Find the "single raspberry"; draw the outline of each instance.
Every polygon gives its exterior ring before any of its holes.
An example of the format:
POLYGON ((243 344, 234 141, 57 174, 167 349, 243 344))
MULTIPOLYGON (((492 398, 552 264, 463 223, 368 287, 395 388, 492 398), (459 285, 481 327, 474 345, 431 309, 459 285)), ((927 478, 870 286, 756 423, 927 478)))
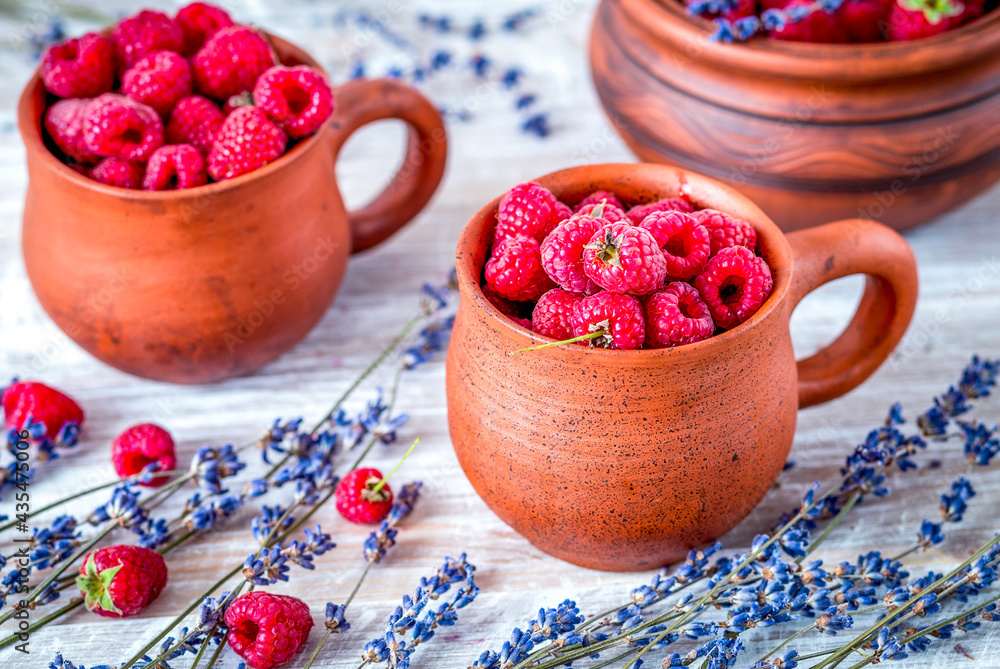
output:
POLYGON ((184 48, 184 35, 180 27, 167 15, 157 11, 143 10, 134 16, 124 19, 112 30, 111 37, 116 45, 120 68, 124 71, 148 54, 163 50, 179 52, 184 48))
POLYGON ((735 246, 743 246, 751 250, 755 250, 757 239, 757 232, 748 222, 734 218, 726 213, 711 209, 705 209, 693 213, 691 216, 708 230, 711 243, 711 254, 714 255, 724 248, 735 246))
MULTIPOLYGON (((172 471, 176 464, 175 447, 174 442, 169 432, 157 425, 149 423, 142 423, 128 428, 115 439, 112 445, 112 464, 119 477, 125 478, 138 474, 147 466, 155 462, 157 466, 157 471, 172 471)), ((170 479, 166 476, 158 476, 147 482, 140 482, 140 486, 159 487, 170 479)))
POLYGON ((622 222, 631 223, 626 214, 622 209, 608 203, 603 206, 599 203, 595 204, 587 204, 577 210, 574 215, 579 216, 593 216, 596 209, 601 208, 598 212, 598 217, 602 219, 607 223, 613 223, 622 222))
POLYGON ((70 98, 57 101, 46 110, 44 124, 49 135, 58 148, 69 158, 80 163, 92 164, 97 162, 101 159, 87 147, 83 134, 83 119, 86 109, 91 101, 87 99, 70 98))
POLYGON ((211 97, 222 100, 242 92, 252 90, 258 77, 275 64, 275 59, 269 44, 256 30, 244 26, 234 26, 220 30, 208 40, 191 60, 196 84, 200 91, 211 97))
POLYGON ((535 301, 544 293, 555 286, 544 270, 541 261, 539 243, 532 238, 521 236, 504 239, 494 247, 492 256, 485 264, 485 278, 487 283, 496 293, 505 298, 516 301, 535 301))
POLYGON ((136 101, 148 105, 157 111, 163 118, 167 118, 179 100, 191 95, 192 87, 192 75, 187 61, 177 53, 166 51, 160 51, 141 58, 122 75, 121 92, 136 101))
POLYGON ((29 421, 44 424, 46 438, 57 439, 68 430, 75 432, 83 425, 84 413, 80 406, 70 397, 55 389, 38 382, 16 381, 4 389, 0 399, 5 415, 6 428, 20 431, 26 429, 29 421))
POLYGON ((715 324, 708 307, 702 299, 697 289, 686 283, 679 281, 670 283, 662 290, 658 291, 649 297, 645 306, 645 343, 652 348, 672 347, 696 342, 711 337, 715 329, 715 324))
POLYGON ((94 180, 107 185, 130 189, 140 189, 143 183, 145 170, 142 165, 119 158, 110 157, 104 159, 90 170, 87 175, 94 180))
POLYGON ((709 230, 687 214, 675 211, 664 211, 651 214, 638 226, 650 232, 660 246, 666 261, 668 277, 685 280, 692 278, 702 272, 711 253, 711 246, 709 230))
POLYGON ((633 224, 638 225, 651 213, 662 211, 680 211, 684 213, 690 213, 695 210, 694 206, 689 200, 678 197, 672 197, 659 200, 652 203, 637 205, 627 210, 626 214, 633 224))
POLYGON ((804 17, 797 21, 789 21, 767 34, 772 38, 789 41, 820 43, 843 43, 848 41, 847 31, 836 13, 827 11, 810 0, 792 0, 785 6, 784 11, 791 13, 804 12, 804 17))
POLYGON ((540 297, 534 308, 531 321, 531 329, 539 334, 559 340, 569 339, 575 336, 573 318, 579 303, 583 296, 579 294, 556 288, 547 292, 540 297))
POLYGON ((583 198, 574 208, 574 212, 580 213, 587 205, 596 205, 605 202, 609 207, 613 207, 624 212, 625 208, 621 201, 613 194, 602 190, 598 190, 583 198))
POLYGON ((578 214, 559 224, 545 239, 540 248, 542 265, 549 276, 562 288, 569 291, 590 294, 598 292, 601 288, 586 275, 583 265, 583 254, 584 248, 594 236, 606 223, 601 219, 596 219, 585 214, 578 214))
POLYGON ((284 132, 270 121, 262 111, 255 107, 238 107, 221 125, 208 156, 208 172, 217 181, 229 179, 251 172, 272 162, 283 155, 288 140, 284 132))
POLYGON ((694 282, 718 327, 730 329, 752 317, 769 295, 772 288, 771 272, 766 262, 745 246, 733 246, 721 250, 709 260, 703 273, 697 277, 694 282))
POLYGON ((304 644, 314 624, 307 603, 290 596, 274 594, 261 590, 256 590, 237 597, 226 611, 225 622, 228 629, 227 644, 254 669, 271 669, 286 663, 304 644))
POLYGON ((494 245, 507 238, 517 236, 531 237, 540 243, 562 221, 572 213, 567 206, 559 202, 549 190, 533 182, 524 182, 510 189, 500 200, 497 215, 497 223, 494 239, 494 245))
MULTIPOLYGON (((888 15, 888 38, 892 41, 906 41, 931 37, 941 34, 958 26, 965 20, 974 16, 966 16, 966 5, 959 0, 895 0, 888 15)), ((981 14, 982 8, 981 4, 974 4, 973 8, 978 7, 981 14)))
POLYGON ((195 95, 179 100, 173 110, 166 128, 166 141, 171 144, 190 144, 195 146, 203 155, 207 156, 225 117, 216 104, 205 97, 195 95))
POLYGON ((207 184, 207 174, 204 156, 192 145, 188 144, 165 145, 153 153, 148 161, 142 189, 154 191, 187 189, 207 184))
POLYGON ((336 509, 348 521, 359 524, 379 523, 388 513, 392 505, 393 494, 388 484, 384 484, 376 493, 374 489, 381 483, 383 476, 379 470, 372 468, 360 468, 354 470, 345 476, 338 485, 335 492, 336 509))
POLYGON ((866 42, 881 41, 886 38, 885 31, 888 25, 889 13, 893 4, 893 0, 845 0, 837 13, 838 19, 845 29, 849 40, 853 42, 866 42))
POLYGON ((70 39, 47 49, 41 60, 40 75, 46 89, 53 94, 63 98, 86 98, 93 97, 112 90, 115 77, 115 45, 108 37, 94 33, 88 33, 78 38, 70 39))
POLYGON ((627 350, 639 349, 644 340, 644 323, 642 305, 632 296, 609 292, 602 292, 581 299, 573 316, 573 333, 576 337, 600 332, 600 335, 587 341, 591 347, 627 350))
POLYGON ((85 598, 85 604, 89 610, 103 617, 119 618, 135 615, 143 610, 159 596, 166 584, 168 575, 167 567, 162 556, 154 550, 134 545, 111 545, 89 552, 81 566, 76 583, 85 598))
POLYGON ((145 162, 154 151, 164 144, 164 130, 162 122, 156 111, 147 105, 137 102, 123 95, 107 93, 94 99, 85 110, 83 121, 84 138, 89 149, 99 156, 116 157, 135 162, 145 162))
POLYGON ((647 230, 624 223, 616 223, 605 226, 594 235, 583 250, 583 265, 585 273, 597 284, 610 292, 642 295, 654 292, 662 286, 666 277, 667 266, 662 250, 653 235, 647 230))
POLYGON ((184 46, 182 53, 188 56, 195 54, 207 40, 220 30, 234 25, 233 21, 227 12, 222 8, 202 2, 193 2, 180 9, 175 17, 175 21, 181 29, 184 37, 184 46))
POLYGON ((286 67, 276 66, 269 69, 258 78, 253 90, 253 102, 292 138, 301 138, 316 132, 333 112, 334 106, 333 94, 325 75, 314 68, 307 66, 286 67))

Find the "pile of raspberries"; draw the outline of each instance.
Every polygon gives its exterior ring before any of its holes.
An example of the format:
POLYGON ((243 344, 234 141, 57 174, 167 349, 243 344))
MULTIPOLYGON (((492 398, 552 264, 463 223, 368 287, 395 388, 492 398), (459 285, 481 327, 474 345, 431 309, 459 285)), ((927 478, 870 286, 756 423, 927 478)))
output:
POLYGON ((577 343, 611 349, 667 348, 697 342, 739 325, 755 314, 772 290, 772 274, 766 262, 756 254, 757 232, 749 223, 712 209, 697 210, 687 198, 674 197, 626 208, 612 192, 596 191, 571 208, 538 183, 530 182, 517 185, 500 200, 492 250, 484 270, 483 293, 499 311, 525 328, 559 341, 588 336, 577 343))
POLYGON ((275 161, 298 140, 318 131, 334 109, 332 90, 324 74, 311 66, 281 66, 265 35, 251 27, 235 24, 224 9, 196 1, 180 9, 174 19, 160 12, 145 10, 116 24, 108 35, 89 33, 52 46, 43 55, 40 67, 41 82, 55 99, 45 112, 44 125, 52 152, 77 171, 101 183, 129 189, 166 190, 191 188, 240 176, 275 161))

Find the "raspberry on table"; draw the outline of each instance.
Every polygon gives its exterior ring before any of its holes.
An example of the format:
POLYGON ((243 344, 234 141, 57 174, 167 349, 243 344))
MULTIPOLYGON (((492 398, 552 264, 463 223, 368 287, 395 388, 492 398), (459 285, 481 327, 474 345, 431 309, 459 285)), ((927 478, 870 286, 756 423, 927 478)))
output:
POLYGON ((626 350, 639 349, 645 339, 643 310, 638 300, 630 295, 608 292, 602 292, 597 294, 581 298, 573 318, 573 336, 581 336, 600 332, 599 336, 579 343, 589 343, 590 347, 626 350))
POLYGON ((192 94, 192 76, 187 60, 175 52, 160 51, 147 55, 140 59, 122 75, 121 92, 136 101, 148 105, 157 111, 164 119, 168 118, 171 112, 179 100, 192 94))
POLYGON ((203 155, 207 156, 215 140, 217 133, 225 118, 222 112, 216 104, 203 96, 193 95, 179 100, 173 109, 166 127, 166 141, 171 144, 190 144, 195 146, 203 155))
POLYGON ((667 266, 667 277, 685 280, 694 277, 702 272, 711 252, 711 244, 708 229, 699 223, 690 215, 676 211, 665 211, 651 213, 638 226, 650 232, 661 247, 667 266))
POLYGON ((134 615, 142 611, 159 596, 167 583, 168 571, 163 557, 157 551, 134 545, 111 545, 94 550, 87 554, 81 567, 76 583, 85 598, 85 605, 92 612, 103 617, 121 618, 134 615))
POLYGON ((705 271, 695 279, 694 283, 718 327, 730 330, 754 315, 770 294, 773 284, 770 270, 766 262, 745 246, 733 246, 722 249, 708 261, 705 271))
POLYGON ((677 281, 670 283, 663 289, 650 296, 646 301, 645 310, 646 321, 645 342, 649 347, 656 348, 672 347, 697 342, 711 337, 715 329, 715 324, 708 308, 696 288, 684 282, 677 281))
POLYGON ((534 332, 559 340, 569 339, 575 336, 573 318, 579 303, 583 296, 560 288, 556 288, 548 291, 539 298, 532 313, 531 328, 534 332))
POLYGON ((60 391, 38 382, 24 381, 15 381, 5 388, 0 396, 0 402, 4 411, 6 429, 20 431, 27 428, 29 419, 34 423, 42 423, 45 428, 45 436, 51 439, 56 439, 67 425, 74 424, 78 430, 82 425, 85 417, 82 409, 74 400, 60 391))
POLYGON ((274 161, 284 154, 288 140, 284 132, 268 119, 260 109, 250 106, 237 108, 228 116, 220 127, 208 156, 208 171, 211 177, 218 181, 230 179, 253 171, 274 161))
POLYGON ((94 180, 107 185, 130 189, 140 189, 143 183, 145 170, 141 164, 114 157, 104 159, 87 172, 87 176, 94 180))
POLYGON ((235 25, 228 13, 222 8, 202 2, 193 2, 181 8, 175 16, 175 21, 182 30, 184 41, 183 55, 190 56, 196 53, 207 40, 220 30, 235 25))
POLYGON ((542 265, 547 273, 561 288, 573 292, 592 294, 598 292, 601 288, 584 272, 583 261, 584 248, 601 228, 606 224, 603 220, 594 218, 585 214, 576 214, 560 224, 545 238, 540 248, 542 265))
POLYGON ((624 212, 625 208, 616 195, 603 190, 597 190, 582 199, 574 208, 574 212, 579 213, 587 206, 599 204, 604 201, 609 206, 624 212))
POLYGON ((203 93, 218 100, 224 100, 233 95, 252 90, 259 76, 276 63, 269 43, 256 30, 243 26, 233 26, 220 30, 208 39, 192 59, 191 63, 197 88, 203 93))
POLYGON ((494 241, 495 245, 507 238, 521 235, 535 239, 539 243, 562 221, 569 217, 572 212, 567 206, 557 200, 549 190, 534 182, 526 182, 513 187, 501 198, 498 209, 494 241))
POLYGON ((55 144, 67 157, 79 163, 88 164, 93 164, 99 161, 100 157, 95 154, 87 147, 83 134, 83 118, 87 107, 90 103, 90 99, 68 98, 56 102, 46 110, 44 121, 45 128, 55 144))
MULTIPOLYGON (((114 468, 119 477, 125 478, 138 474, 147 466, 155 462, 159 471, 172 471, 176 466, 175 445, 170 433, 156 424, 144 423, 130 427, 119 435, 112 444, 111 459, 114 468)), ((158 476, 147 482, 140 482, 140 486, 159 487, 170 479, 166 476, 158 476)))
POLYGON ((330 116, 335 108, 332 90, 324 74, 314 68, 305 65, 293 67, 274 66, 263 73, 257 80, 253 90, 253 102, 291 138, 301 138, 316 132, 330 116))
POLYGON ((229 646, 254 669, 270 669, 287 663, 304 644, 314 624, 307 603, 290 596, 274 594, 261 590, 255 590, 237 597, 226 611, 225 623, 229 630, 226 640, 229 646))
POLYGON ((88 148, 99 156, 116 157, 135 162, 145 162, 154 151, 164 144, 164 131, 161 119, 154 109, 120 94, 106 93, 92 100, 86 109, 83 120, 84 137, 88 148))
POLYGON ((368 524, 380 522, 390 511, 393 500, 393 494, 388 484, 383 485, 376 493, 373 489, 383 480, 382 472, 373 468, 359 468, 348 473, 340 482, 335 491, 335 501, 338 512, 348 521, 359 524, 368 524))
POLYGON ((535 301, 544 293, 555 286, 546 273, 542 265, 538 241, 530 237, 518 236, 505 238, 494 247, 492 257, 485 263, 485 278, 488 286, 501 296, 514 301, 535 301))
POLYGON ((205 160, 197 148, 189 144, 175 144, 161 147, 152 154, 147 164, 142 189, 152 191, 179 190, 197 187, 207 183, 207 174, 205 160))
POLYGON ((756 230, 748 222, 737 219, 723 212, 710 209, 705 209, 693 213, 692 217, 699 223, 707 228, 711 241, 711 254, 714 255, 724 248, 735 246, 743 246, 752 250, 756 248, 757 236, 756 230))
POLYGON ((115 43, 120 67, 123 72, 147 54, 163 50, 180 52, 184 45, 184 36, 180 27, 167 15, 157 11, 143 10, 134 16, 124 19, 116 25, 111 34, 111 38, 115 43))
POLYGON ((666 261, 658 243, 648 230, 625 223, 615 223, 606 226, 597 232, 583 249, 583 265, 585 273, 598 285, 611 292, 644 295, 653 292, 663 286, 667 270, 666 261))
POLYGON ((651 213, 662 211, 679 211, 685 213, 690 213, 695 210, 694 206, 689 200, 678 197, 672 197, 659 200, 652 203, 637 205, 627 210, 626 214, 633 224, 638 225, 651 213))
POLYGON ((63 98, 86 98, 93 97, 112 90, 115 77, 115 44, 107 37, 94 33, 88 33, 78 38, 71 39, 49 47, 41 58, 40 75, 45 87, 50 93, 63 98))

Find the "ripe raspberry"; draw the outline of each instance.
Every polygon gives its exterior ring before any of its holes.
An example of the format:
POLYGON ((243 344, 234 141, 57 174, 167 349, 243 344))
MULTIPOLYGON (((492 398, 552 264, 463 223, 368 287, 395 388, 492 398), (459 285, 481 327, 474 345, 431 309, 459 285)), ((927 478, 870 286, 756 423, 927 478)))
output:
POLYGON ((663 286, 667 271, 666 260, 656 240, 649 231, 626 223, 616 223, 605 226, 594 235, 583 250, 583 265, 585 273, 597 284, 610 292, 640 295, 651 293, 663 286))
POLYGON ((837 13, 838 19, 845 28, 849 40, 853 42, 863 42, 882 41, 886 36, 883 31, 887 29, 889 13, 893 4, 893 0, 845 0, 837 13))
MULTIPOLYGON (((631 222, 623 210, 607 202, 599 211, 599 217, 607 223, 625 222, 631 224, 631 222)), ((601 202, 596 204, 587 204, 577 210, 575 215, 593 216, 596 209, 601 206, 601 202)))
POLYGON ((166 141, 171 144, 193 144, 205 157, 209 153, 218 131, 224 121, 225 117, 216 104, 205 97, 195 95, 179 100, 171 113, 166 129, 166 141))
POLYGON ((132 545, 113 545, 90 551, 82 564, 76 583, 85 597, 85 604, 89 610, 101 616, 116 618, 131 616, 140 612, 156 599, 166 585, 168 573, 166 565, 161 555, 154 550, 132 545))
POLYGON ((275 594, 261 590, 256 590, 237 597, 225 613, 225 622, 229 629, 226 643, 254 669, 271 669, 286 663, 304 644, 314 624, 308 606, 303 601, 293 597, 275 594))
POLYGON ((258 78, 253 90, 253 102, 292 138, 302 138, 317 131, 333 112, 334 106, 333 94, 325 75, 314 68, 307 66, 288 67, 276 66, 269 69, 258 78))
POLYGON ((180 52, 184 45, 184 36, 180 27, 167 15, 157 11, 143 10, 134 16, 123 20, 113 29, 111 36, 116 45, 120 68, 124 71, 148 54, 163 50, 180 52))
POLYGON ((836 13, 829 12, 822 8, 816 8, 813 0, 792 0, 785 7, 785 11, 793 13, 799 11, 807 12, 801 20, 794 22, 789 21, 779 28, 768 33, 771 38, 782 40, 818 43, 843 43, 848 41, 847 32, 836 13))
POLYGON ((85 111, 83 121, 84 139, 89 149, 98 156, 116 157, 135 162, 145 162, 154 151, 164 144, 164 131, 162 122, 155 110, 144 104, 136 102, 123 95, 106 93, 93 100, 85 111))
POLYGON ((284 132, 270 121, 260 109, 248 106, 236 109, 221 125, 208 156, 208 173, 217 181, 229 179, 251 172, 272 162, 283 155, 287 142, 287 137, 284 132))
POLYGON ((518 236, 504 239, 494 247, 492 256, 485 264, 485 278, 487 283, 496 293, 505 298, 516 301, 535 301, 544 293, 555 286, 543 269, 538 242, 528 237, 518 236))
MULTIPOLYGON (((160 426, 149 423, 143 423, 128 428, 115 439, 112 445, 112 464, 119 477, 126 478, 140 473, 143 468, 155 462, 158 466, 156 471, 170 471, 174 469, 176 462, 174 441, 169 433, 160 426)), ((161 476, 139 484, 149 487, 159 487, 168 481, 170 477, 161 476)))
POLYGON ((691 216, 708 230, 711 241, 711 254, 714 255, 724 248, 735 246, 744 246, 752 251, 755 249, 757 240, 756 230, 747 222, 734 218, 726 213, 710 209, 705 209, 693 213, 691 216))
POLYGON ((47 49, 41 60, 40 75, 46 89, 53 94, 63 98, 86 98, 93 97, 112 90, 115 77, 115 45, 108 37, 93 33, 88 33, 78 38, 70 39, 47 49))
POLYGON ((772 288, 771 272, 765 261, 748 248, 740 246, 721 249, 707 264, 705 272, 695 278, 695 284, 718 327, 730 329, 750 318, 766 300, 772 288))
POLYGON ((392 505, 393 493, 387 483, 377 492, 372 492, 383 478, 379 470, 372 468, 359 468, 346 475, 339 484, 335 492, 336 509, 348 521, 359 524, 379 523, 388 513, 392 505))
POLYGON ((154 109, 164 118, 168 118, 178 101, 190 95, 192 90, 192 75, 187 61, 177 53, 166 51, 160 51, 141 58, 123 74, 121 92, 136 101, 148 105, 154 109))
POLYGON ((602 333, 598 337, 588 340, 590 346, 613 349, 628 350, 638 349, 644 341, 644 323, 642 305, 632 296, 608 292, 603 292, 581 299, 573 317, 573 336, 580 336, 597 332, 602 333))
POLYGON ((637 205, 628 210, 626 214, 633 224, 638 225, 651 213, 662 211, 680 211, 684 213, 690 213, 694 211, 694 207, 691 202, 683 198, 675 197, 662 199, 652 203, 637 205))
MULTIPOLYGON (((966 16, 966 6, 960 0, 896 0, 892 5, 888 18, 888 38, 892 41, 906 41, 930 37, 941 34, 958 26, 967 18, 974 16, 966 16)), ((978 7, 981 14, 981 5, 972 5, 978 7)))
POLYGON ((574 337, 574 329, 573 316, 582 296, 556 287, 540 297, 533 311, 531 322, 531 329, 539 334, 559 340, 568 339, 574 337))
POLYGON ((181 29, 184 37, 184 47, 182 53, 187 56, 195 54, 207 40, 220 30, 235 25, 228 13, 220 7, 200 2, 194 2, 180 9, 175 17, 175 21, 181 29))
POLYGON ((589 205, 598 205, 604 200, 609 207, 613 207, 624 212, 625 208, 618 198, 614 194, 601 190, 597 190, 587 196, 574 207, 574 212, 579 213, 585 207, 589 205))
POLYGON ((662 249, 667 266, 667 275, 672 278, 686 280, 694 277, 702 272, 710 255, 711 245, 708 229, 699 223, 690 215, 675 211, 653 212, 638 226, 650 232, 662 249))
POLYGON ((51 439, 57 439, 66 426, 75 426, 76 431, 83 425, 84 413, 80 406, 70 397, 57 390, 38 382, 16 381, 3 390, 0 400, 4 411, 6 428, 20 431, 27 428, 29 419, 34 423, 42 423, 45 427, 45 436, 51 439))
POLYGON ((672 347, 696 342, 711 337, 715 329, 715 324, 708 308, 695 288, 687 283, 676 281, 650 296, 645 305, 645 343, 652 348, 672 347))
POLYGON ((70 98, 57 101, 46 110, 44 123, 45 127, 56 146, 69 158, 80 163, 91 164, 96 163, 100 158, 88 148, 83 136, 83 117, 90 100, 84 99, 70 98))
POLYGON ((586 275, 583 265, 583 250, 598 231, 606 225, 603 221, 584 214, 574 216, 558 225, 545 239, 540 248, 542 265, 549 276, 562 288, 569 291, 590 294, 598 292, 601 288, 586 275))
POLYGON ((90 170, 87 175, 94 180, 107 185, 130 189, 141 189, 144 178, 144 169, 142 165, 118 158, 110 157, 104 159, 90 170))
POLYGON ((162 147, 153 153, 148 162, 143 183, 143 189, 153 191, 188 189, 207 184, 207 175, 204 157, 195 147, 189 144, 176 144, 162 147))
POLYGON ((572 213, 567 206, 559 202, 549 190, 533 182, 525 182, 514 187, 505 194, 500 201, 497 214, 497 223, 494 239, 494 245, 507 238, 520 235, 533 238, 540 243, 562 221, 572 213))
POLYGON ((220 30, 208 40, 191 60, 195 81, 200 91, 211 97, 222 100, 242 92, 252 90, 258 77, 275 64, 274 56, 267 41, 254 29, 243 26, 234 26, 220 30))

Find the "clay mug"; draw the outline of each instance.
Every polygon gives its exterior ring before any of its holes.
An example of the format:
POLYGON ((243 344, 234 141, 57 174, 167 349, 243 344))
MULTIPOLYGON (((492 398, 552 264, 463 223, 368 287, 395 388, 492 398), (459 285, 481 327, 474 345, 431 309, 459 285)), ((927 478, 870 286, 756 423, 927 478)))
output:
MULTIPOLYGON (((354 81, 334 89, 336 109, 329 123, 273 163, 242 177, 189 190, 149 192, 113 188, 86 178, 59 161, 47 147, 40 127, 48 98, 37 73, 22 92, 18 110, 20 130, 27 149, 29 180, 23 219, 23 250, 28 276, 41 305, 60 328, 87 351, 108 364, 135 375, 179 383, 207 383, 247 373, 280 356, 305 337, 330 306, 346 269, 349 254, 378 245, 420 212, 435 191, 443 175, 447 150, 446 132, 437 109, 418 92, 400 82, 388 80, 354 81), (335 171, 338 153, 349 136, 363 125, 386 118, 402 119, 409 127, 408 149, 403 165, 384 191, 365 207, 348 213, 339 192, 335 171)), ((304 51, 274 36, 269 37, 283 65, 316 64, 304 51)))
POLYGON ((510 356, 509 352, 551 341, 507 319, 486 299, 479 285, 492 240, 499 197, 477 213, 461 233, 456 260, 460 302, 447 359, 448 421, 457 458, 476 491, 499 517, 543 551, 583 567, 615 571, 656 568, 682 558, 688 550, 718 538, 744 518, 770 488, 785 463, 793 441, 797 409, 833 399, 858 385, 883 362, 902 337, 915 309, 918 283, 915 259, 907 243, 891 228, 865 220, 846 220, 785 235, 757 206, 734 190, 709 178, 667 166, 648 164, 615 164, 571 168, 536 179, 569 204, 600 188, 631 202, 647 202, 684 192, 699 206, 725 211, 750 222, 758 232, 758 251, 773 270, 774 290, 758 312, 745 323, 705 341, 670 349, 622 351, 566 345, 510 356), (811 357, 795 362, 788 321, 801 298, 826 282, 851 274, 865 274, 868 280, 856 315, 838 339, 811 357))

